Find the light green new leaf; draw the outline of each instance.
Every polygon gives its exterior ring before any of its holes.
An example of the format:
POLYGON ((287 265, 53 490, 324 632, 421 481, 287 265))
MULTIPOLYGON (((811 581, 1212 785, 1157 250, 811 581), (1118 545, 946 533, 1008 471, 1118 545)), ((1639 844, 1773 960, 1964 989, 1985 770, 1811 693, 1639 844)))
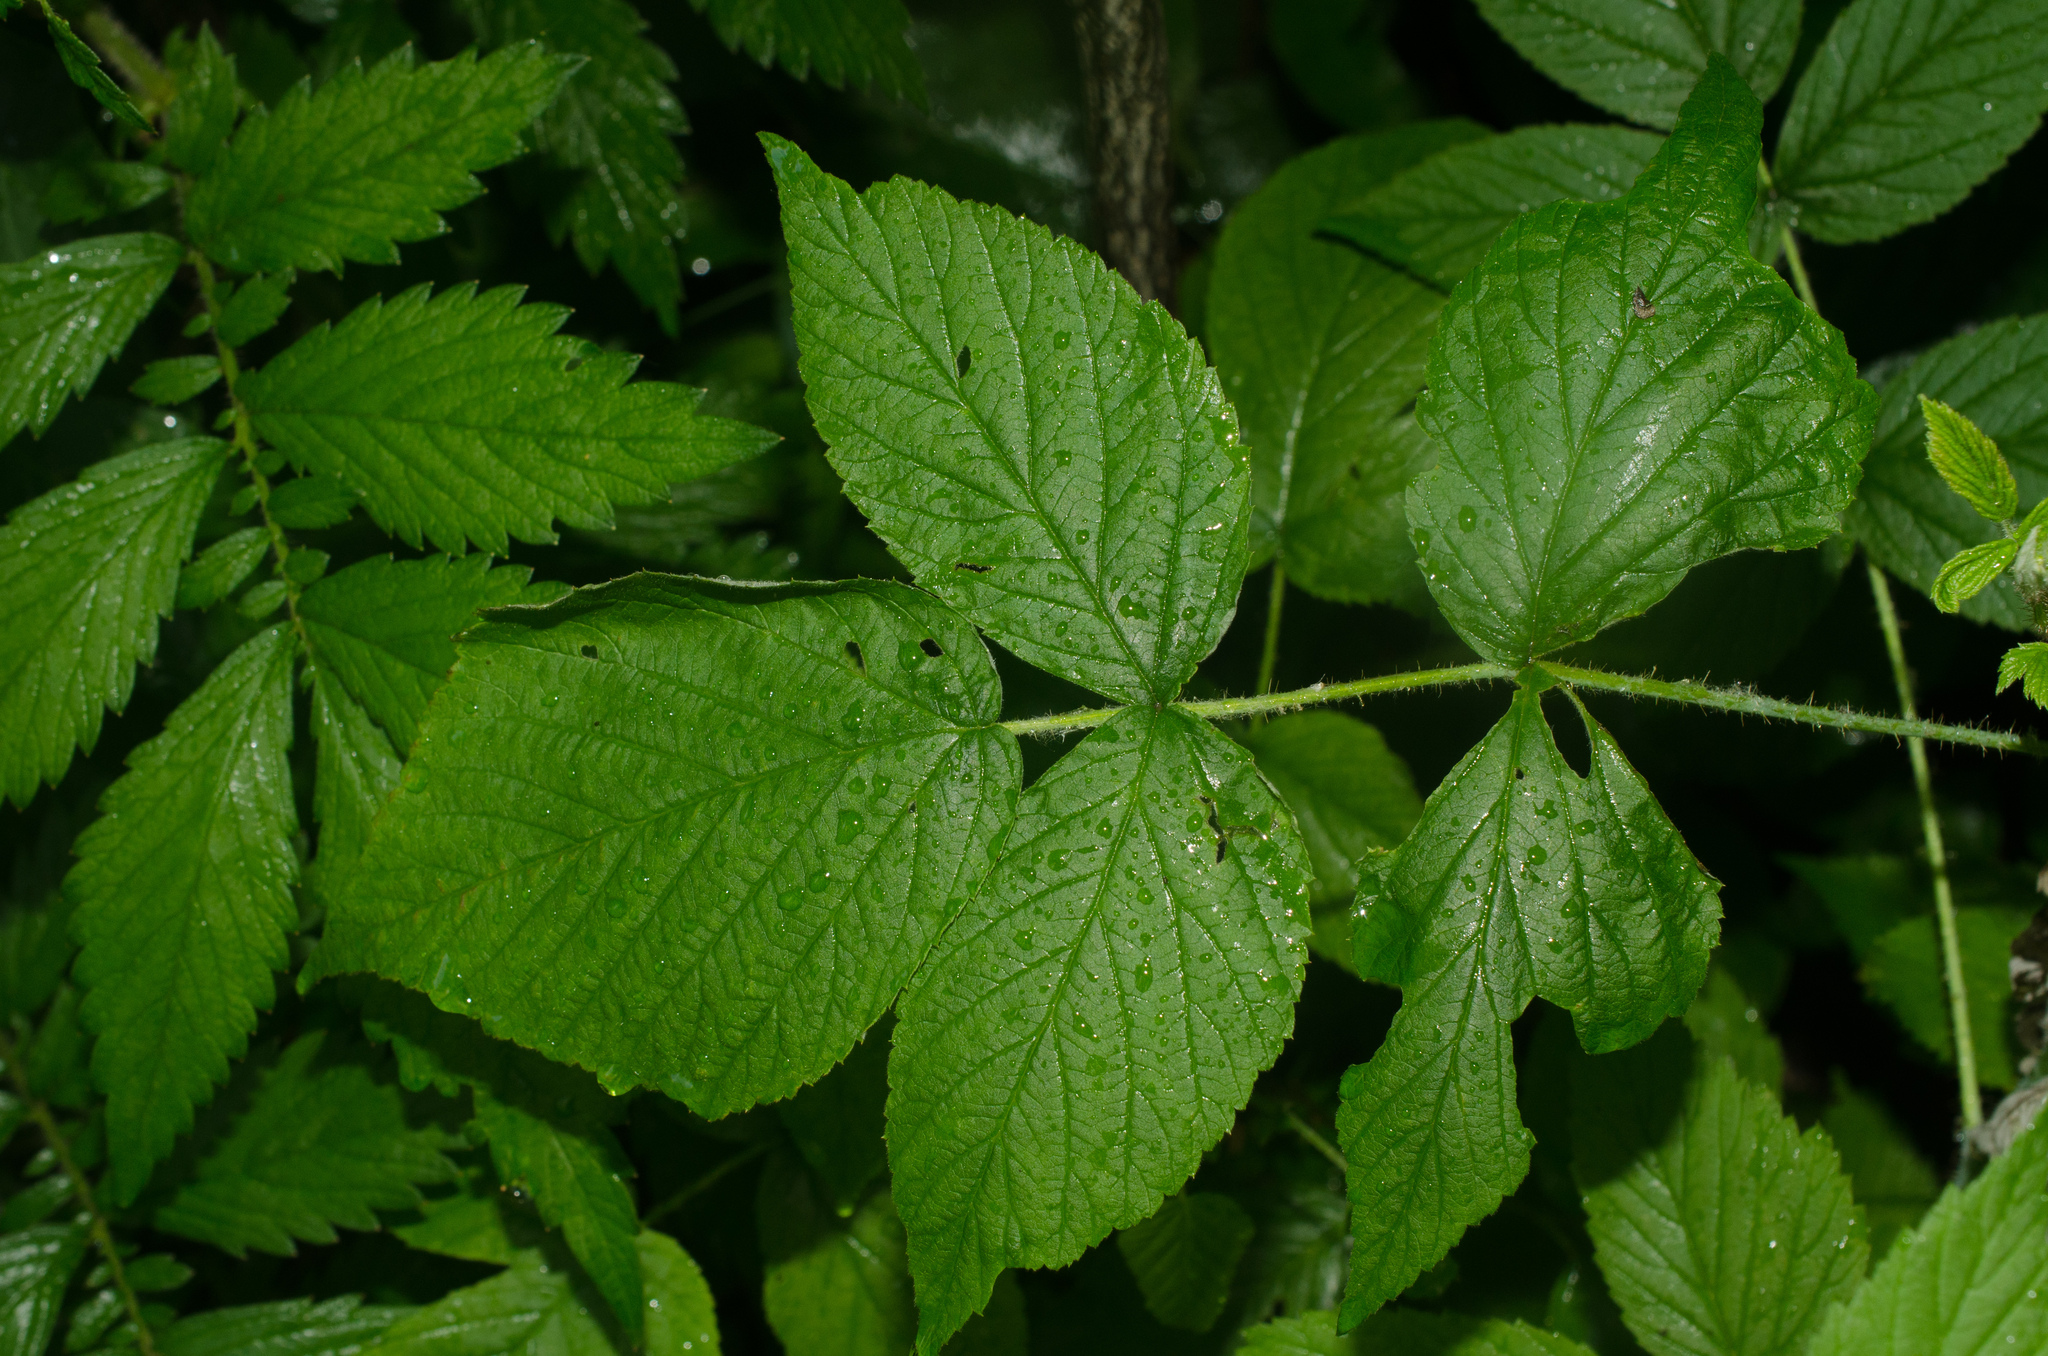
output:
POLYGON ((67 21, 45 3, 44 9, 51 37, 65 70, 75 84, 93 95, 96 101, 121 121, 142 133, 154 132, 152 124, 142 115, 128 96, 104 70, 97 55, 72 29, 67 21))
POLYGON ((813 72, 832 89, 877 87, 885 94, 923 104, 925 97, 921 71, 906 38, 911 19, 900 0, 690 0, 695 9, 706 16, 728 48, 743 49, 764 67, 775 61, 796 78, 805 80, 813 72))
POLYGON ((1340 1337, 1335 1315, 1324 1310, 1272 1321, 1246 1332, 1236 1356, 1537 1356, 1592 1356, 1587 1348, 1569 1338, 1518 1322, 1396 1309, 1385 1311, 1340 1337))
POLYGON ((246 1068, 206 1119, 213 1134, 193 1172, 151 1218, 157 1229, 211 1243, 239 1259, 250 1249, 286 1255, 296 1254, 295 1240, 323 1244, 336 1242, 336 1226, 367 1231, 378 1228, 377 1210, 408 1210, 421 1203, 417 1185, 453 1180, 456 1171, 440 1150, 449 1146, 443 1134, 410 1128, 398 1088, 376 1078, 367 1064, 325 1033, 317 1030, 298 1039, 264 1068, 246 1068))
POLYGON ((1292 813, 1305 844, 1312 873, 1311 890, 1315 928, 1309 943, 1318 952, 1351 969, 1351 906, 1358 882, 1357 860, 1376 849, 1392 849, 1405 838, 1420 816, 1422 804, 1405 761, 1389 750, 1378 730, 1353 717, 1332 711, 1302 711, 1253 726, 1237 735, 1292 813))
POLYGON ((623 1327, 636 1336, 641 1332, 645 1296, 634 1242, 639 1226, 634 1198, 627 1181, 635 1172, 610 1130, 587 1119, 553 1119, 501 1100, 480 1087, 475 1094, 476 1122, 487 1138, 498 1181, 531 1196, 546 1226, 561 1229, 566 1242, 623 1327))
POLYGON ((1235 1272, 1254 1232, 1254 1222, 1234 1199, 1217 1192, 1183 1192, 1169 1198, 1152 1217, 1118 1231, 1117 1244, 1152 1314, 1167 1326, 1194 1332, 1207 1332, 1222 1314, 1235 1272))
POLYGON ((583 56, 587 61, 540 119, 534 132, 537 148, 563 169, 581 172, 578 183, 549 210, 549 228, 557 243, 570 234, 580 261, 594 275, 609 259, 644 303, 656 311, 664 328, 673 334, 682 287, 674 244, 688 224, 679 186, 684 167, 671 137, 689 130, 681 106, 670 88, 678 73, 666 52, 641 36, 647 24, 626 0, 463 0, 459 8, 488 47, 537 38, 552 51, 583 56))
MULTIPOLYGON (((1998 444, 2018 482, 2019 503, 2033 503, 2048 493, 2048 406, 2039 395, 2048 378, 2048 316, 2002 319, 1932 347, 1892 373, 1881 389, 1873 439, 1861 489, 1845 523, 1878 564, 1924 592, 1930 592, 1942 566, 1966 547, 2004 535, 1947 487, 1926 454, 1922 393, 1956 409, 1998 444)), ((1963 616, 2021 631, 2031 628, 2031 612, 2010 581, 2000 581, 1961 606, 1963 616)))
POLYGON ((299 920, 291 889, 299 869, 292 841, 298 828, 287 756, 292 737, 291 680, 296 654, 290 628, 276 625, 243 644, 169 717, 164 731, 128 755, 128 770, 100 799, 101 816, 80 835, 65 890, 78 904, 72 931, 83 948, 73 974, 88 990, 82 1018, 98 1037, 92 1056, 93 1081, 107 1094, 107 1134, 113 1199, 130 1202, 227 1070, 274 993, 273 973, 288 965, 286 934, 299 920))
POLYGON ((2048 1127, 2026 1132, 1966 1189, 1947 1188, 1919 1227, 1902 1234, 1866 1284, 1845 1305, 1832 1311, 1807 1356, 1989 1356, 2048 1348, 2048 1245, 2048 1197, 2041 1185, 2048 1168, 2048 1127))
POLYGON ((478 295, 466 284, 433 296, 423 284, 387 301, 371 299, 334 327, 319 326, 236 388, 259 433, 303 469, 334 475, 362 494, 376 522, 416 547, 424 538, 443 551, 459 555, 469 541, 502 555, 509 535, 531 542, 554 542, 553 520, 584 528, 610 528, 612 503, 648 503, 665 497, 670 483, 704 474, 765 449, 775 436, 736 421, 693 414, 702 392, 665 382, 627 383, 639 360, 555 332, 570 313, 554 305, 519 306, 523 288, 503 287, 478 295))
POLYGON ((1872 1258, 1882 1260, 1899 1233, 1917 1224, 1939 1195, 1939 1184, 1932 1169, 1879 1101, 1852 1088, 1839 1069, 1834 1074, 1834 1103, 1821 1115, 1821 1124, 1834 1143, 1868 1225, 1872 1258))
POLYGON ((344 262, 397 263, 396 243, 427 239, 448 229, 438 213, 465 204, 483 191, 471 172, 500 165, 523 151, 522 132, 549 103, 579 62, 526 42, 477 60, 473 52, 415 68, 411 47, 403 47, 367 71, 351 64, 314 92, 308 81, 294 86, 272 111, 253 110, 211 170, 197 180, 186 203, 185 222, 195 244, 211 258, 240 272, 289 268, 340 270, 344 262))
POLYGON ((1583 1192, 1597 1263, 1630 1329, 1652 1356, 1800 1356, 1829 1306, 1855 1292, 1868 1259, 1865 1235, 1832 1145, 1822 1129, 1804 1131, 1780 1112, 1775 1095, 1740 1078, 1726 1058, 1692 1058, 1688 1036, 1674 1025, 1635 1050, 1577 1063, 1572 1078, 1573 1170, 1583 1192))
POLYGON ((180 565, 189 553, 200 515, 222 465, 224 445, 212 439, 188 439, 155 445, 99 463, 71 482, 15 510, 0 534, 0 650, 0 790, 24 807, 43 780, 55 783, 69 766, 74 747, 93 748, 106 708, 123 709, 133 688, 135 667, 154 658, 159 618, 170 614, 177 595, 180 565))
POLYGON ((1795 90, 1778 139, 1774 162, 1776 184, 1795 227, 1821 240, 1839 243, 1879 239, 1938 216, 1956 205, 2033 135, 2048 104, 2048 4, 2041 0, 1857 0, 1840 13, 1795 90))
POLYGON ((1455 292, 1439 326, 1418 418, 1442 447, 1441 461, 1409 489, 1408 514, 1425 573, 1445 615, 1481 654, 1512 664, 1589 636, 1665 597, 1691 567, 1738 549, 1810 547, 1832 534, 1853 493, 1875 404, 1838 335, 1746 250, 1762 109, 1731 67, 1715 56, 1673 133, 1625 198, 1609 204, 1552 204, 1517 219, 1455 292))
POLYGON ((898 1007, 888 1112, 893 1191, 908 1233, 926 1356, 985 1303, 1003 1268, 1065 1265, 1111 1231, 1150 1217, 1226 1130, 1291 1028, 1309 928, 1306 855, 1288 817, 1240 747, 1176 708, 1127 707, 1069 751, 1024 794, 1000 859, 935 947, 898 1007))
POLYGON ((810 407, 850 496, 919 581, 1025 660, 1123 701, 1170 701, 1228 624, 1245 567, 1249 470, 1216 379, 1197 346, 1157 304, 1145 303, 1093 252, 1040 226, 904 178, 856 193, 781 138, 764 137, 781 193, 801 362, 810 407))
POLYGON ((186 45, 181 34, 166 45, 167 64, 173 65, 177 88, 176 96, 164 113, 163 150, 169 163, 194 174, 206 174, 222 156, 240 110, 240 92, 234 56, 223 51, 209 24, 201 23, 196 40, 186 45))
POLYGON ((132 331, 165 290, 184 254, 177 241, 155 233, 102 236, 36 251, 20 262, 0 264, 0 446, 26 426, 39 436, 56 416, 67 395, 83 396, 96 380, 105 362, 120 351, 132 331))
MULTIPOLYGON (((2015 1064, 2023 1052, 2016 1050, 2010 1017, 2011 983, 2008 966, 2011 942, 2029 925, 2033 908, 1989 905, 1959 908, 1955 912, 1979 1081, 1988 1088, 2011 1089, 2017 1078, 2015 1064)), ((1930 913, 1903 921, 1876 939, 1864 959, 1860 977, 1872 997, 1890 1008, 1903 1026, 1922 1046, 1953 1063, 1955 1050, 1936 919, 1930 913)))
POLYGON ((1981 516, 1994 522, 2014 517, 2018 511, 2018 490, 2010 469, 1995 443, 1962 413, 1939 401, 1921 394, 1919 403, 1927 428, 1927 456, 1944 481, 1981 516))
POLYGON ((2025 696, 2040 706, 2048 709, 2048 643, 2030 642, 2012 648, 2000 660, 1995 691, 2001 693, 2016 682, 2020 683, 2025 696))
POLYGON ((1595 105, 1645 125, 1668 130, 1679 118, 1682 106, 1715 54, 1727 59, 1760 101, 1768 101, 1782 83, 1795 53, 1801 22, 1801 0, 1707 0, 1677 4, 1646 0, 1479 0, 1479 11, 1502 36, 1545 74, 1595 105))
POLYGON ((2003 538, 1966 548, 1942 567, 1929 594, 1937 607, 1943 612, 1954 613, 1967 601, 1995 582, 2018 558, 2021 543, 2010 538, 2003 538))
POLYGON ((236 589, 271 552, 272 540, 265 528, 247 528, 232 533, 209 546, 180 571, 175 601, 178 608, 202 608, 210 606, 236 589))
POLYGON ((317 659, 388 732, 397 748, 409 749, 417 738, 420 719, 457 658, 454 638, 484 609, 542 600, 531 596, 549 586, 528 586, 529 569, 518 565, 492 569, 486 556, 401 561, 386 557, 372 557, 324 578, 305 590, 298 610, 317 659))
POLYGON ((352 868, 368 838, 374 816, 398 785, 401 762, 389 739, 326 665, 324 654, 314 665, 311 713, 318 757, 312 807, 319 827, 318 855, 308 881, 325 898, 327 881, 352 868))
POLYGON ((375 1345, 377 1337, 396 1320, 414 1311, 400 1306, 363 1306, 357 1296, 345 1296, 325 1301, 301 1299, 217 1309, 179 1319, 154 1331, 154 1340, 159 1356, 355 1356, 375 1345))
POLYGON ((718 1356, 720 1347, 711 1295, 695 1262, 668 1236, 645 1230, 636 1239, 637 1258, 647 1283, 648 1303, 643 1341, 632 1345, 606 1318, 605 1305, 574 1266, 542 1249, 522 1252, 505 1272, 407 1314, 391 1325, 373 1349, 378 1356, 624 1356, 633 1350, 647 1356, 718 1356))
POLYGON ((1602 202, 1621 198, 1663 142, 1656 134, 1624 127, 1569 124, 1522 128, 1449 147, 1365 195, 1356 207, 1323 220, 1317 229, 1349 241, 1448 291, 1482 260, 1501 232, 1516 216, 1559 199, 1602 202))
POLYGON ((474 631, 430 712, 399 793, 380 817, 359 871, 334 903, 316 967, 378 970, 484 1022, 486 1029, 596 1070, 613 1088, 650 1084, 711 1117, 788 1095, 833 1067, 886 1008, 985 866, 1021 777, 1014 738, 997 728, 998 678, 972 627, 923 594, 889 583, 747 587, 643 575, 579 593, 547 609, 521 609, 474 631))
POLYGON ((1423 588, 1403 527, 1402 491, 1435 455, 1409 410, 1419 390, 1442 295, 1404 273, 1316 231, 1324 219, 1355 209, 1391 176, 1454 144, 1485 135, 1479 126, 1457 119, 1341 139, 1289 162, 1233 213, 1216 250, 1206 333, 1224 386, 1239 413, 1252 465, 1252 546, 1254 559, 1276 554, 1291 580, 1316 595, 1357 603, 1393 600, 1419 605, 1423 588))
POLYGON ((0 1341, 7 1351, 25 1356, 39 1356, 47 1350, 56 1327, 66 1290, 89 1244, 89 1233, 83 1225, 70 1223, 40 1225, 0 1237, 0 1341))
POLYGON ((1610 735, 1578 707, 1592 747, 1588 776, 1581 778, 1563 758, 1542 715, 1539 692, 1523 688, 1502 720, 1445 778, 1402 847, 1362 861, 1354 954, 1361 974, 1403 987, 1403 1003, 1385 1043, 1369 1062, 1346 1073, 1338 1128, 1348 1162, 1355 1243, 1343 1313, 1354 1323, 1402 1291, 1522 1180, 1530 1141, 1516 1111, 1514 1068, 1508 1026, 1538 994, 1570 1012, 1584 1048, 1608 1051, 1641 1040, 1665 1016, 1683 1012, 1703 982, 1720 915, 1714 882, 1699 866, 1610 735))

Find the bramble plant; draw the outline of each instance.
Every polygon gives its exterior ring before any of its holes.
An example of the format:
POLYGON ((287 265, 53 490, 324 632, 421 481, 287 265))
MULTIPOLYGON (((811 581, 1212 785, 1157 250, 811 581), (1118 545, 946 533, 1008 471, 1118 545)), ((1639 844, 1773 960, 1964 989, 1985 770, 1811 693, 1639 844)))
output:
POLYGON ((2048 300, 2038 124, 2048 105, 2048 0, 1766 0, 1740 7, 1481 0, 1467 19, 1359 0, 1027 0, 930 6, 889 0, 246 0, 125 15, 97 0, 0 0, 0 769, 11 867, 0 912, 0 1354, 953 1353, 1239 1351, 1252 1356, 1908 1356, 2048 1350, 2048 1078, 2048 914, 2037 913, 2042 742, 2008 725, 2048 702, 2048 319, 1999 308, 2048 300), (1966 297, 1892 285, 1907 259, 1975 257, 1966 297))

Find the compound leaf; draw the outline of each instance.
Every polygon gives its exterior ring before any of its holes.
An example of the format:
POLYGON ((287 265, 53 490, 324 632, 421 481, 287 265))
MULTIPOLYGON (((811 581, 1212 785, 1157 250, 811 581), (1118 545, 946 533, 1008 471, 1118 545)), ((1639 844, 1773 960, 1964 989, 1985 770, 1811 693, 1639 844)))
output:
POLYGON ((799 80, 814 72, 830 88, 875 87, 890 95, 923 104, 925 97, 921 71, 906 39, 911 19, 900 0, 690 0, 694 8, 705 15, 729 49, 743 49, 764 67, 776 61, 799 80))
POLYGON ((407 1210, 421 1204, 417 1185, 453 1180, 456 1171, 441 1152, 446 1140, 436 1132, 410 1128, 398 1088, 379 1079, 326 1032, 315 1031, 299 1038, 265 1067, 252 1068, 235 1081, 255 1084, 247 1103, 224 1125, 189 1177, 151 1219, 155 1228, 214 1244, 239 1259, 250 1249, 288 1255, 296 1252, 294 1241, 334 1243, 336 1226, 362 1230, 378 1228, 376 1210, 407 1210))
POLYGON ((1252 465, 1252 547, 1255 558, 1275 554, 1290 579, 1314 594, 1348 602, 1419 601, 1423 586, 1403 531, 1402 491, 1435 454, 1408 409, 1422 387, 1429 343, 1443 299, 1440 293, 1379 260, 1316 234, 1319 222, 1352 209, 1393 175, 1450 145, 1485 135, 1476 124, 1455 120, 1344 138, 1290 161, 1234 212, 1218 246, 1208 314, 1208 337, 1225 389, 1239 413, 1252 465))
POLYGON ((1248 469, 1217 381, 1197 346, 1157 304, 1144 303, 1096 254, 1035 224, 902 178, 857 193, 784 140, 763 137, 780 188, 806 397, 850 497, 918 580, 1024 659, 1117 699, 1169 701, 1228 625, 1246 563, 1248 469))
POLYGON ((472 632, 431 711, 399 792, 380 818, 359 870, 335 902, 316 967, 377 970, 483 1021, 486 1029, 596 1070, 611 1087, 651 1084, 710 1117, 788 1095, 828 1071, 885 1009, 986 863, 1021 775, 1014 739, 993 725, 1000 703, 995 669, 969 625, 929 598, 896 584, 747 587, 642 575, 579 593, 549 608, 521 609, 472 632))
POLYGON ((1609 1051, 1641 1040, 1666 1016, 1683 1012, 1701 986, 1720 917, 1715 888, 1608 733, 1579 708, 1593 750, 1584 779, 1566 763, 1542 714, 1539 692, 1524 687, 1503 719, 1445 778, 1402 847, 1362 861, 1354 955, 1361 974, 1403 987, 1403 1004, 1381 1051, 1345 1076, 1338 1128, 1347 1158, 1356 1243, 1343 1314, 1354 1323, 1403 1290, 1522 1180, 1530 1142, 1516 1112, 1514 1065, 1507 1027, 1538 994, 1570 1012, 1584 1048, 1609 1051))
POLYGON ((9 638, 0 648, 0 791, 25 806, 41 781, 56 782, 69 766, 74 747, 93 748, 105 708, 123 709, 133 688, 135 666, 154 658, 159 618, 170 614, 200 516, 223 462, 224 445, 212 439, 188 439, 151 446, 89 467, 79 479, 15 510, 0 535, 0 630, 9 638))
POLYGON ((1276 1320, 1247 1331, 1237 1356, 1378 1356, 1382 1353, 1398 1353, 1402 1356, 1591 1356, 1588 1349, 1572 1339, 1521 1323, 1459 1315, 1396 1309, 1380 1313, 1343 1336, 1337 1332, 1337 1316, 1324 1310, 1276 1320))
POLYGON ((905 1233, 886 1189, 871 1190, 846 1219, 825 1218, 800 1165, 783 1158, 764 1172, 759 1199, 764 1248, 769 1254, 761 1298, 768 1321, 789 1356, 903 1356, 915 1340, 917 1316, 907 1264, 905 1233))
POLYGON ((210 545, 180 571, 174 605, 180 608, 205 608, 225 597, 239 587, 271 552, 272 542, 267 528, 253 527, 233 532, 210 545))
MULTIPOLYGON (((1998 445, 2018 483, 2019 503, 2034 503, 2048 493, 2048 406, 2039 395, 2048 378, 2048 316, 2002 319, 1933 346, 1893 372, 1880 390, 1874 434, 1862 487, 1845 523, 1879 565, 1930 595, 1941 568, 1963 549, 2002 536, 2000 526, 1984 519, 1946 485, 1926 454, 1926 429, 1919 398, 1923 394, 1958 410, 1998 445)), ((2000 580, 1961 605, 1962 616, 2019 630, 2031 629, 2031 612, 2010 580, 2000 580)))
POLYGON ((2018 490, 2010 470, 1995 443, 1964 415, 1943 403, 1922 395, 1919 402, 1927 428, 1927 454, 1930 462, 1953 491, 1966 500, 1979 515, 1994 522, 2013 517, 2018 513, 2018 490))
POLYGON ((366 842, 374 815, 398 784, 401 762, 388 737, 327 667, 317 660, 313 668, 311 715, 317 753, 313 808, 319 828, 317 874, 310 877, 322 890, 328 877, 353 865, 366 842))
POLYGON ((1830 1305, 1851 1295, 1861 1281, 1868 1256, 1864 1232, 1831 1142, 1818 1127, 1804 1132, 1781 1114, 1774 1095, 1740 1078, 1727 1058, 1693 1058, 1685 1032, 1674 1025, 1638 1049, 1573 1065, 1571 1146, 1599 1267, 1631 1331, 1653 1356, 1800 1356, 1830 1305))
POLYGON ((290 628, 276 625, 244 643, 169 717, 164 731, 128 755, 128 770, 100 799, 101 816, 80 835, 65 889, 77 902, 73 933, 83 947, 73 973, 89 990, 81 1015, 98 1037, 92 1056, 93 1078, 107 1096, 107 1135, 113 1198, 128 1203, 227 1071, 274 991, 273 973, 287 966, 286 934, 299 920, 291 889, 299 868, 292 843, 298 827, 287 755, 292 736, 291 679, 296 653, 290 628))
POLYGON ((340 270, 344 262, 397 263, 396 244, 437 236, 447 229, 439 213, 466 203, 483 191, 471 172, 499 165, 523 152, 522 133, 580 64, 574 56, 549 55, 536 43, 522 43, 477 60, 473 52, 417 68, 408 45, 368 69, 347 65, 316 92, 308 81, 294 85, 272 111, 253 110, 210 172, 197 180, 186 203, 185 222, 195 244, 213 259, 239 272, 274 271, 286 268, 340 270))
POLYGON ((548 585, 528 586, 529 569, 520 565, 494 568, 486 556, 397 561, 388 556, 370 558, 319 580, 303 593, 298 611, 321 670, 332 675, 387 731, 397 748, 411 749, 428 702, 456 661, 455 637, 484 609, 537 600, 532 594, 552 591, 548 585))
POLYGON ((1559 199, 1603 202, 1621 198, 1663 144, 1657 134, 1624 127, 1568 124, 1524 128, 1451 146, 1367 193, 1354 208, 1325 219, 1318 228, 1369 251, 1447 291, 1483 259, 1494 241, 1515 216, 1559 199))
POLYGON ((233 55, 224 52, 209 24, 201 23, 196 40, 186 44, 180 35, 167 44, 166 55, 176 67, 177 94, 164 113, 163 145, 165 157, 171 164, 194 174, 206 174, 222 155, 240 110, 240 90, 233 55))
POLYGON ((57 1324, 66 1291, 88 1245, 90 1236, 83 1224, 42 1224, 0 1237, 0 1337, 4 1337, 10 1351, 38 1356, 47 1350, 57 1324))
POLYGON ((1587 636, 1662 599, 1691 567, 1745 546, 1787 549, 1816 544, 1834 531, 1852 495, 1871 424, 1873 393, 1858 378, 1841 338, 1747 251, 1761 108, 1731 67, 1715 56, 1673 133, 1627 195, 1613 204, 1554 203, 1517 219, 1453 295, 1439 328, 1417 417, 1442 446, 1441 460, 1409 489, 1408 515, 1434 596, 1455 627, 1480 653, 1513 664, 1587 636))
POLYGON ((610 527, 612 503, 648 503, 665 497, 669 483, 698 476, 758 452, 775 436, 736 421, 694 415, 702 392, 665 382, 627 382, 639 360, 555 333, 569 312, 553 305, 519 306, 522 288, 503 287, 478 295, 466 284, 432 297, 424 284, 388 301, 371 299, 338 324, 315 329, 236 388, 259 432, 303 469, 336 476, 359 492, 375 521, 415 546, 424 538, 443 551, 458 555, 469 541, 502 555, 509 534, 527 542, 552 542, 554 518, 584 529, 610 527))
POLYGON ((1219 1192, 1183 1192, 1169 1198, 1153 1217, 1118 1231, 1117 1244, 1152 1314, 1167 1326, 1194 1332, 1207 1332, 1222 1314, 1236 1269, 1254 1233, 1253 1220, 1234 1199, 1219 1192))
POLYGON ((1502 36, 1545 74, 1595 105, 1645 125, 1666 129, 1675 125, 1685 101, 1716 54, 1727 59, 1760 100, 1768 100, 1783 81, 1793 57, 1800 30, 1801 0, 1720 0, 1668 5, 1656 0, 1479 0, 1479 11, 1502 36))
POLYGON ((2025 696, 2039 706, 2048 708, 2048 643, 2031 642, 2013 647, 2000 660, 1996 681, 1996 691, 2001 692, 2018 682, 2025 696))
POLYGON ((1003 1267, 1063 1265, 1110 1232, 1151 1216, 1228 1127, 1290 1029, 1305 960, 1308 873, 1299 837, 1242 748, 1176 708, 1126 707, 1069 752, 1024 793, 1000 859, 930 955, 898 1009, 888 1114, 894 1199, 906 1225, 921 1317, 919 1346, 928 1356, 983 1305, 1003 1267))
POLYGON ((97 378, 105 362, 121 350, 133 329, 164 292, 182 259, 183 248, 169 237, 147 233, 98 237, 36 251, 20 262, 0 264, 0 446, 26 426, 39 436, 54 419, 67 395, 83 396, 97 378))
POLYGON ((556 165, 578 173, 576 185, 549 211, 549 227, 557 243, 570 234, 580 261, 594 275, 609 259, 643 302, 656 311, 664 328, 673 334, 682 285, 673 243, 685 233, 686 217, 679 187, 684 165, 671 137, 688 130, 682 108, 670 87, 678 73, 666 52, 641 36, 647 24, 626 0, 463 0, 462 11, 488 47, 539 38, 553 51, 582 56, 586 63, 539 119, 535 132, 536 147, 556 165))
POLYGON ((2025 1132, 1966 1188, 1948 1187, 1918 1228, 1903 1233, 1863 1287, 1827 1317, 1808 1352, 1810 1356, 1988 1356, 2001 1352, 2040 1350, 2048 1341, 2048 1308, 2039 1297, 2048 1284, 2048 1251, 2041 1242, 2048 1225, 2048 1198, 2040 1186, 2048 1167, 2048 1127, 2025 1132))
POLYGON ((2048 5, 2041 0, 1857 0, 1840 13, 1796 88, 1777 142, 1775 182, 1796 227, 1820 240, 1840 243, 1880 239, 1953 208, 2033 135, 2048 104, 2048 5))
POLYGON ((217 1309, 179 1319, 155 1331, 155 1344, 160 1356, 355 1356, 370 1346, 394 1321, 414 1311, 403 1307, 362 1305, 359 1297, 345 1296, 324 1301, 301 1299, 217 1309))

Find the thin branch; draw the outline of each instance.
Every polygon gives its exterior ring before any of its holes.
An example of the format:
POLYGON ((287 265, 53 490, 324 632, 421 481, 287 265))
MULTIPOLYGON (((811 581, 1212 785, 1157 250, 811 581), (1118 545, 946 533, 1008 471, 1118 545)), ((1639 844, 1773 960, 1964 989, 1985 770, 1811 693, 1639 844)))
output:
POLYGON ((764 1154, 770 1145, 765 1139, 724 1159, 691 1183, 669 1197, 643 1216, 642 1223, 649 1226, 682 1208, 692 1200, 706 1192, 733 1172, 764 1154))
POLYGON ((1292 1109, 1288 1109, 1284 1114, 1289 1127, 1311 1147, 1328 1160, 1341 1172, 1348 1171, 1348 1165, 1342 1153, 1292 1109))
POLYGON ((1276 555, 1272 570, 1261 660, 1257 683, 1257 692, 1262 695, 1272 692, 1277 664, 1277 656, 1285 599, 1286 577, 1283 565, 1276 555))

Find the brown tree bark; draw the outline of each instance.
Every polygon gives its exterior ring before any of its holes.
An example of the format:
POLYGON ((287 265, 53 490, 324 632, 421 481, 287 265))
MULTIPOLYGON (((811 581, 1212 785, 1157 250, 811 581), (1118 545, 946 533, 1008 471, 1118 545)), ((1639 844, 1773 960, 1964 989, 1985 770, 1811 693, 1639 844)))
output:
POLYGON ((1073 0, 1083 69, 1088 91, 1095 177, 1095 201, 1105 257, 1144 298, 1172 302, 1175 233, 1171 218, 1170 144, 1171 124, 1167 41, 1161 0, 1073 0))

